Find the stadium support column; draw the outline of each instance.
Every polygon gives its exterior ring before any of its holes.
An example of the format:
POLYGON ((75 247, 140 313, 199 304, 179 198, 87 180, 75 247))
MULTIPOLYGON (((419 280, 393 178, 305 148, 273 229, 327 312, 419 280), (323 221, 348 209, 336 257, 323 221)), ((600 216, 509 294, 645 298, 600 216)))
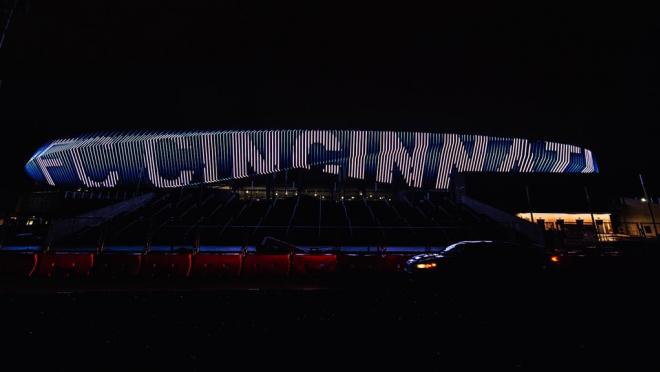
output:
POLYGON ((584 189, 585 195, 589 212, 591 217, 592 225, 595 234, 596 240, 596 244, 598 245, 600 239, 599 238, 599 234, 598 230, 594 216, 590 197, 587 186, 585 184, 584 189))
POLYGON ((449 185, 449 190, 450 196, 453 201, 458 204, 463 204, 463 197, 466 192, 466 182, 465 178, 463 174, 458 172, 454 168, 450 176, 451 181, 449 185))
POLYGON ((285 168, 284 171, 284 185, 285 191, 288 190, 288 169, 285 168))
POLYGON ((526 199, 527 199, 528 207, 530 211, 530 215, 531 223, 534 224, 534 217, 532 204, 530 195, 529 186, 527 185, 525 185, 526 199))
POLYGON ((270 174, 269 173, 268 178, 266 185, 266 199, 269 200, 270 200, 273 193, 272 191, 273 187, 275 174, 270 174))

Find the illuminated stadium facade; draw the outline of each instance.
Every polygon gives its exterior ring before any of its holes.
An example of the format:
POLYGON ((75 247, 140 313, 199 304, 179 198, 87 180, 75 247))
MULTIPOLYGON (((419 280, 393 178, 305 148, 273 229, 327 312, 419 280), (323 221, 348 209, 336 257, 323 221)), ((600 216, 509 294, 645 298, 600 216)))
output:
POLYGON ((45 145, 31 157, 26 166, 27 173, 36 181, 53 186, 100 188, 150 184, 157 188, 168 188, 199 184, 209 184, 293 170, 317 168, 326 173, 354 179, 387 184, 397 179, 414 188, 447 190, 453 172, 586 173, 595 173, 599 170, 590 151, 576 146, 546 141, 530 141, 523 139, 441 133, 335 130, 256 130, 244 131, 134 132, 97 134, 57 140, 45 145))
MULTIPOLYGON (((0 274, 7 271, 27 277, 132 278, 220 278, 314 277, 350 274, 400 274, 409 259, 418 253, 439 252, 458 241, 510 241, 542 247, 545 243, 544 229, 473 197, 471 185, 496 192, 498 200, 506 200, 507 184, 497 178, 547 178, 536 174, 595 173, 599 170, 590 151, 573 145, 523 139, 440 133, 332 130, 267 130, 241 131, 137 132, 96 134, 52 141, 35 153, 25 167, 32 179, 61 189, 34 192, 24 197, 16 208, 20 215, 10 220, 0 236, 0 251, 10 252, 0 264, 0 274), (484 180, 471 184, 468 179, 479 174, 453 178, 458 172, 483 173, 484 180)), ((583 224, 573 230, 586 236, 583 224)))

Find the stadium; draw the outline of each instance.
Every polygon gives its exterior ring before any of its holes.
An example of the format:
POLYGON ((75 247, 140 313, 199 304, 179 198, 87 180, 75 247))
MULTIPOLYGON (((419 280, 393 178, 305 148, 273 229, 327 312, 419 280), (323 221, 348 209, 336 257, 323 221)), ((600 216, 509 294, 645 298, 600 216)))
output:
POLYGON ((55 140, 44 145, 27 161, 26 172, 44 189, 22 200, 22 215, 4 226, 2 249, 6 254, 0 262, 3 271, 28 276, 61 277, 79 276, 194 277, 268 275, 308 275, 347 272, 400 273, 407 258, 419 253, 437 251, 463 240, 510 240, 543 245, 544 241, 533 224, 512 216, 506 221, 451 191, 452 179, 463 173, 503 174, 572 174, 595 173, 599 170, 589 149, 554 142, 485 136, 413 132, 326 130, 272 130, 268 131, 214 131, 105 133, 55 140))
POLYGON ((267 370, 318 366, 403 365, 405 369, 506 370, 659 370, 652 330, 657 327, 660 248, 658 148, 660 61, 657 12, 615 7, 508 6, 504 4, 412 3, 111 0, 64 1, 0 0, 0 122, 5 130, 0 138, 0 311, 4 365, 23 370, 193 370, 238 365, 243 369, 265 364, 267 370))

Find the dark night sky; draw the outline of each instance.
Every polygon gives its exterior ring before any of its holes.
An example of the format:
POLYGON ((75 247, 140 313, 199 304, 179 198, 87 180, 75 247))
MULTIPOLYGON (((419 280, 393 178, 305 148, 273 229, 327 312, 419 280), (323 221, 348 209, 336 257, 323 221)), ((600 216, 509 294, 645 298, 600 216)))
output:
POLYGON ((637 192, 636 173, 644 172, 654 193, 660 193, 660 176, 656 174, 657 123, 660 118, 659 94, 660 32, 655 13, 644 10, 551 8, 520 9, 394 6, 309 2, 257 5, 242 1, 81 1, 31 1, 27 12, 21 8, 11 25, 0 56, 3 80, 0 90, 0 122, 6 130, 1 139, 4 178, 0 179, 0 188, 25 188, 29 183, 21 167, 34 150, 49 138, 89 131, 135 128, 349 128, 451 131, 538 138, 561 141, 592 148, 604 173, 618 176, 622 193, 637 192))

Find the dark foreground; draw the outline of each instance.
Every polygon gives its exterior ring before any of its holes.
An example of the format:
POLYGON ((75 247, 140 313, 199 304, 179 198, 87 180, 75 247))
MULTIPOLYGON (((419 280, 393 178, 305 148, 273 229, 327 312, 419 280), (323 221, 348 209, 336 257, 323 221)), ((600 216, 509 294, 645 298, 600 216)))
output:
POLYGON ((185 288, 168 290, 167 287, 104 291, 97 289, 48 288, 43 290, 4 289, 0 296, 0 310, 2 317, 2 359, 6 367, 18 362, 16 370, 46 367, 50 370, 133 370, 137 368, 190 370, 203 365, 216 370, 226 370, 236 363, 246 368, 265 362, 273 370, 293 368, 314 370, 334 365, 352 369, 365 364, 371 368, 403 361, 402 369, 438 369, 442 367, 537 368, 604 370, 657 370, 660 363, 656 357, 659 308, 653 271, 626 270, 614 272, 575 273, 555 273, 538 278, 510 278, 500 282, 491 278, 447 279, 446 286, 428 288, 399 281, 388 281, 384 284, 317 286, 298 286, 250 285, 200 290, 185 288))

